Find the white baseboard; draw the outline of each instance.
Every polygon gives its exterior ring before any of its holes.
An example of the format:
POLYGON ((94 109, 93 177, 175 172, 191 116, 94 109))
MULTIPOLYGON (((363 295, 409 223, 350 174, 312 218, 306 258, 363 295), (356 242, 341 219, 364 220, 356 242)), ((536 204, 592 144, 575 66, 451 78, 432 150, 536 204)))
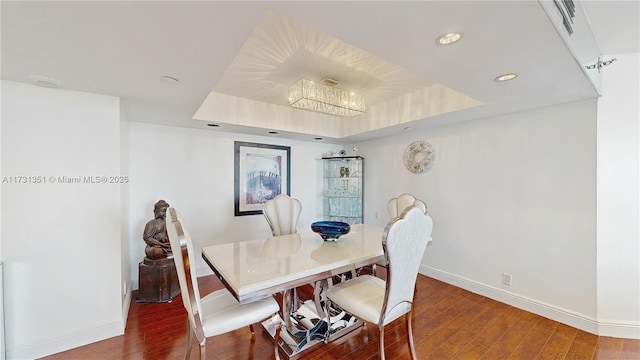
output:
POLYGON ((621 338, 634 339, 640 339, 640 323, 635 323, 622 321, 610 320, 604 320, 600 319, 598 325, 598 334, 601 336, 605 336, 621 338))
POLYGON ((640 339, 640 324, 621 321, 608 321, 604 322, 589 316, 523 296, 437 269, 422 264, 419 273, 447 283, 495 300, 536 314, 596 335, 635 339, 640 339))
POLYGON ((19 360, 28 359, 35 359, 47 356, 95 342, 107 339, 116 336, 124 334, 124 325, 121 320, 110 324, 65 336, 53 338, 48 340, 37 343, 16 347, 6 348, 6 358, 19 360))

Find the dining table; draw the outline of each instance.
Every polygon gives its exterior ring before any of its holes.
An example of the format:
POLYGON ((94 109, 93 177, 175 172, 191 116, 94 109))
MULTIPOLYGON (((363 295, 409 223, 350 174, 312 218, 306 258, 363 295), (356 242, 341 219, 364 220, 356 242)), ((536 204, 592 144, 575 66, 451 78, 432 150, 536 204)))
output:
MULTIPOLYGON (((310 339, 307 332, 306 338, 299 335, 325 317, 316 300, 315 304, 308 302, 301 304, 296 304, 294 289, 308 284, 329 286, 335 277, 349 275, 354 276, 357 269, 385 261, 382 245, 383 227, 364 224, 350 225, 350 232, 334 240, 325 240, 318 234, 311 231, 302 231, 292 234, 219 244, 202 247, 202 255, 205 261, 224 285, 234 296, 241 305, 277 294, 282 294, 281 311, 280 315, 284 324, 280 346, 281 352, 292 360, 323 342, 310 339), (299 314, 304 314, 313 320, 304 319, 299 314), (302 324, 309 324, 306 329, 302 324)), ((358 320, 355 325, 352 318, 348 327, 330 335, 332 339, 336 339, 363 324, 358 320)), ((272 337, 275 332, 270 321, 265 321, 262 326, 272 337)))

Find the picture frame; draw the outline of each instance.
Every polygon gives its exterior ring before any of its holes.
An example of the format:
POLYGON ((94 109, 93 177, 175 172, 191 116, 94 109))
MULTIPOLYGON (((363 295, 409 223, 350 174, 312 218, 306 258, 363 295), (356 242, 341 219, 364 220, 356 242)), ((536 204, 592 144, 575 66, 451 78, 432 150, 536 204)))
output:
POLYGON ((264 203, 279 194, 285 194, 290 195, 290 147, 277 145, 234 141, 234 182, 235 216, 240 216, 261 214, 264 203))

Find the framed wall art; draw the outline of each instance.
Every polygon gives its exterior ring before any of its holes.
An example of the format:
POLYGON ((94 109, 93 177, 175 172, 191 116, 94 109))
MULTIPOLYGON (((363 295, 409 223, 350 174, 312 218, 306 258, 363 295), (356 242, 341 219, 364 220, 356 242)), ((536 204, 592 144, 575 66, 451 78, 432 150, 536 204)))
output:
POLYGON ((262 214, 263 204, 279 194, 285 194, 290 195, 290 147, 284 146, 235 141, 234 146, 234 182, 235 204, 235 216, 262 214))

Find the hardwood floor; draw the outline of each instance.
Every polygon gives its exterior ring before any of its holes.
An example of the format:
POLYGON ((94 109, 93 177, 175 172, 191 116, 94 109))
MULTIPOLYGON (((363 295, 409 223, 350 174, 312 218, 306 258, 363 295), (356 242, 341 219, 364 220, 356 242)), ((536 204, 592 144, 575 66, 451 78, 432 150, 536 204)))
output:
MULTIPOLYGON (((640 359, 640 340, 600 337, 507 305, 424 276, 419 274, 413 316, 414 337, 418 358, 423 359, 484 359, 491 360, 516 359, 640 359)), ((186 316, 180 295, 170 303, 154 304, 132 302, 124 336, 123 335, 43 358, 47 360, 68 360, 135 359, 156 360, 183 359, 187 344, 187 331, 186 316)), ((255 325, 256 332, 253 338, 247 328, 209 339, 207 343, 208 357, 212 359, 273 359, 272 346, 265 334, 255 325)), ((368 330, 359 330, 305 355, 304 360, 336 359, 347 360, 378 359, 378 334, 375 325, 369 325, 368 330)), ((387 359, 409 359, 404 320, 400 319, 386 328, 385 337, 387 359)), ((221 283, 213 276, 198 278, 202 295, 222 287, 221 283)), ((190 358, 199 360, 199 347, 194 343, 190 358)))

